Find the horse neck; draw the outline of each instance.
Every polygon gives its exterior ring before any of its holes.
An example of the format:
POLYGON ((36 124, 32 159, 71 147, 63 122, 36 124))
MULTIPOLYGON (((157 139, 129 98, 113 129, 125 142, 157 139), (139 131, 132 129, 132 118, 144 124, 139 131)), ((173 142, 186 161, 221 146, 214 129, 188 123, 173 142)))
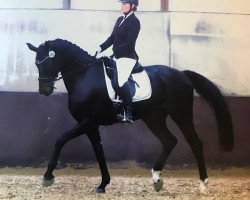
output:
POLYGON ((69 74, 73 73, 78 70, 79 70, 85 66, 92 62, 94 62, 95 59, 91 56, 88 53, 78 46, 66 40, 58 39, 55 40, 50 42, 51 47, 53 47, 55 49, 59 56, 58 60, 61 60, 59 61, 61 64, 61 73, 63 76, 67 76, 67 74, 69 74))
POLYGON ((79 63, 71 62, 73 63, 64 62, 64 63, 61 68, 61 74, 66 88, 69 93, 70 91, 77 79, 77 78, 83 69, 83 65, 82 67, 79 63))
POLYGON ((61 74, 63 78, 66 87, 68 91, 70 90, 72 86, 74 86, 79 78, 79 76, 82 76, 88 69, 87 70, 89 64, 95 62, 95 59, 92 57, 85 51, 76 45, 75 45, 68 41, 59 39, 57 39, 51 43, 53 47, 53 45, 60 56, 59 58, 61 65, 61 74))
MULTIPOLYGON (((79 60, 75 59, 70 59, 66 61, 66 58, 64 63, 63 61, 64 64, 62 65, 61 72, 64 82, 66 88, 69 93, 76 87, 79 82, 79 81, 83 81, 87 76, 95 76, 95 75, 99 69, 94 65, 98 65, 93 60, 91 61, 88 59, 84 60, 84 59, 79 60)), ((84 87, 84 84, 81 86, 84 87)), ((88 87, 88 85, 85 86, 88 87)))
POLYGON ((62 77, 68 78, 77 74, 77 72, 81 72, 81 71, 85 70, 85 64, 83 63, 78 62, 74 61, 70 62, 67 60, 65 61, 64 61, 62 66, 61 67, 61 73, 62 77))

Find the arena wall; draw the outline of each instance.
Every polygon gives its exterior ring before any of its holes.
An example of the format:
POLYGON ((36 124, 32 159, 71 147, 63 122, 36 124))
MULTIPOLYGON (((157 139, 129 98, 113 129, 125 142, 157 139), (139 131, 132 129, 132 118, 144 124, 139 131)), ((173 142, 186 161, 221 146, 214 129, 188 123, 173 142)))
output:
MULTIPOLYGON (((29 42, 37 46, 47 40, 52 40, 58 38, 67 39, 93 54, 99 45, 109 36, 116 18, 120 15, 119 11, 64 10, 57 9, 51 10, 18 9, 20 10, 4 9, 0 11, 0 61, 0 100, 0 165, 34 165, 48 161, 57 137, 77 123, 71 118, 67 110, 67 96, 65 88, 62 82, 57 83, 57 92, 48 98, 38 94, 37 70, 34 63, 35 54, 27 49, 26 42, 29 42)), ((170 12, 137 12, 142 26, 137 45, 137 49, 142 65, 159 64, 164 64, 181 70, 188 69, 201 73, 220 86, 226 96, 232 115, 236 140, 236 149, 230 153, 225 153, 219 150, 216 126, 212 109, 199 97, 195 97, 194 110, 194 120, 196 128, 204 144, 204 150, 207 162, 212 165, 249 165, 249 135, 250 129, 248 121, 250 114, 250 87, 248 83, 250 76, 248 65, 249 61, 250 43, 248 38, 250 31, 247 25, 250 16, 245 14, 211 13, 184 11, 174 11, 170 12)), ((119 124, 100 128, 108 162, 115 162, 129 160, 134 160, 140 163, 152 164, 156 157, 160 152, 160 143, 149 131, 142 122, 138 121, 133 126, 124 126, 119 124)), ((94 154, 86 137, 84 136, 67 144, 61 155, 61 162, 95 162, 94 154)), ((167 118, 167 123, 180 141, 168 161, 168 164, 178 164, 195 163, 190 149, 179 130, 171 120, 167 118)), ((111 55, 110 48, 104 55, 111 55)))

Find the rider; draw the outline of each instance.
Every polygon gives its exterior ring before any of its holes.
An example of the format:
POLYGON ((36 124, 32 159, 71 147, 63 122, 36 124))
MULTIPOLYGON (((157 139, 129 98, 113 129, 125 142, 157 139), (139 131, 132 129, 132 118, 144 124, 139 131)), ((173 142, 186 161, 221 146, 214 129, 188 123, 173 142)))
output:
POLYGON ((121 10, 124 16, 119 17, 116 22, 113 30, 110 36, 104 43, 100 45, 100 49, 96 52, 98 54, 113 45, 114 56, 117 60, 116 61, 118 78, 119 90, 120 94, 119 94, 123 101, 123 106, 124 110, 122 114, 118 114, 118 119, 122 122, 126 122, 133 123, 132 110, 132 98, 130 90, 128 83, 128 79, 131 73, 134 66, 139 58, 135 50, 135 46, 136 42, 140 29, 140 22, 134 13, 137 9, 138 4, 139 4, 138 0, 119 0, 121 3, 121 10))

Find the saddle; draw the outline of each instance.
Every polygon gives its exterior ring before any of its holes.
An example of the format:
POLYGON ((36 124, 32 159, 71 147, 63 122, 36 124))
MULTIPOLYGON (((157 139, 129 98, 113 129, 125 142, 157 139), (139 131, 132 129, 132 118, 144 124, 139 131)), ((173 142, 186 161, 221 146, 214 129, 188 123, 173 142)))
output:
MULTIPOLYGON (((108 76, 111 81, 112 86, 117 96, 118 95, 119 97, 119 90, 118 79, 116 63, 112 58, 106 57, 102 57, 102 60, 104 64, 107 76, 108 76)), ((129 77, 128 81, 131 94, 132 98, 135 94, 136 90, 135 84, 136 85, 139 87, 138 83, 133 79, 132 74, 134 74, 142 72, 144 69, 142 65, 137 61, 132 71, 130 76, 129 77)))

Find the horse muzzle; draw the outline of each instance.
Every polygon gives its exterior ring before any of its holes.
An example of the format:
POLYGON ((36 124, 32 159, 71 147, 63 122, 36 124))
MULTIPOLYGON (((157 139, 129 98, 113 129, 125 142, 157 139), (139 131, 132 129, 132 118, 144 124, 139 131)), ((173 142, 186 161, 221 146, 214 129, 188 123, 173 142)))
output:
POLYGON ((39 82, 39 93, 43 95, 48 96, 53 93, 54 89, 54 82, 39 82))

